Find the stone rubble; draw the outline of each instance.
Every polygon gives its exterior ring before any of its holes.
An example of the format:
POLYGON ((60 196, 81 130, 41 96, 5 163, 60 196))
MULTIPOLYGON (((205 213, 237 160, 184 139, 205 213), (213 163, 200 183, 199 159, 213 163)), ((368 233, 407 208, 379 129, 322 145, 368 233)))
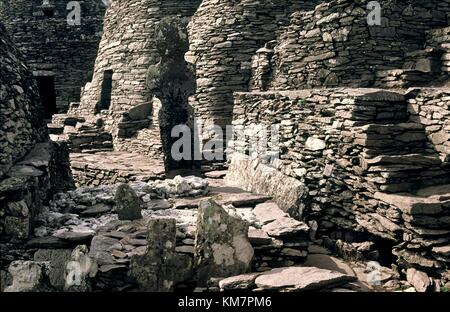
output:
MULTIPOLYGON (((309 226, 292 218, 267 197, 263 201, 257 196, 250 197, 247 192, 235 193, 238 197, 247 194, 245 205, 239 199, 237 208, 229 202, 221 207, 211 201, 226 198, 228 188, 214 186, 206 196, 200 197, 199 209, 206 214, 197 213, 197 207, 177 209, 171 208, 155 210, 143 207, 141 220, 119 220, 114 210, 117 185, 77 189, 59 195, 40 219, 46 222, 36 229, 36 233, 43 235, 30 240, 27 245, 34 253, 33 261, 47 261, 49 268, 45 275, 50 289, 71 291, 112 290, 126 291, 137 290, 170 291, 176 289, 192 289, 193 285, 204 291, 258 289, 262 291, 273 290, 280 287, 284 290, 302 291, 317 287, 329 291, 340 288, 353 291, 369 290, 360 283, 353 285, 354 275, 342 261, 326 255, 330 253, 329 249, 308 243, 309 226), (315 270, 328 270, 325 276, 319 278, 321 271, 314 271, 318 280, 305 280, 305 286, 274 286, 270 284, 255 284, 256 278, 276 268, 295 267, 299 265, 311 267, 315 270), (85 210, 108 205, 109 209, 99 210, 95 217, 83 215, 85 210), (207 249, 212 256, 222 261, 220 266, 204 261, 207 249), (208 216, 220 223, 216 226, 203 227, 208 216), (238 258, 231 262, 226 254, 219 252, 229 250, 238 258), (199 274, 206 271, 210 272, 202 276, 204 288, 199 288, 200 282, 199 274), (55 212, 78 206, 75 211, 64 213, 55 212), (230 239, 217 230, 225 227, 230 239), (67 286, 75 279, 80 283, 67 286), (161 238, 167 232, 167 241, 161 238), (253 272, 245 276, 239 273, 253 272), (225 240, 230 244, 227 250, 225 240), (161 252, 167 256, 160 258, 161 252)), ((141 198, 155 193, 146 183, 131 183, 132 190, 141 198)), ((394 278, 392 288, 399 289, 398 282, 394 278)), ((174 201, 192 199, 173 197, 174 201)), ((385 281, 390 281, 395 275, 389 275, 385 281)), ((217 181, 211 181, 212 185, 217 185, 217 181)), ((161 200, 157 197, 149 202, 161 200)), ((200 185, 210 184, 205 181, 200 185)))

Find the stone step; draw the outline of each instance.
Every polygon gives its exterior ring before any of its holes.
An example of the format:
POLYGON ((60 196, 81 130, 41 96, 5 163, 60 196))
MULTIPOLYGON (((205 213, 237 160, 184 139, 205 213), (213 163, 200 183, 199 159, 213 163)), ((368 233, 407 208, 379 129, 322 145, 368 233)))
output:
POLYGON ((431 215, 433 216, 447 214, 450 210, 450 185, 441 185, 439 186, 435 186, 420 190, 414 194, 408 193, 390 194, 378 192, 374 194, 374 198, 397 208, 404 213, 410 215, 431 215), (437 192, 433 191, 435 190, 440 190, 437 192), (427 194, 424 196, 420 195, 427 194))
POLYGON ((413 62, 406 65, 415 68, 409 69, 398 69, 378 71, 376 74, 378 82, 377 85, 384 86, 392 88, 404 88, 418 86, 427 86, 432 82, 434 77, 433 73, 438 69, 433 64, 433 60, 425 59, 418 62, 413 62))
POLYGON ((361 146, 365 149, 364 153, 368 156, 365 158, 369 158, 380 155, 396 155, 419 154, 423 154, 427 156, 432 155, 432 150, 429 149, 430 141, 422 124, 413 122, 402 122, 398 123, 377 124, 373 123, 356 128, 354 143, 361 146))
POLYGON ((406 154, 402 155, 380 155, 376 157, 367 159, 363 159, 362 165, 363 169, 370 171, 389 171, 388 168, 399 168, 403 167, 411 169, 418 169, 434 167, 438 167, 441 165, 441 161, 438 155, 412 154, 406 154), (377 170, 374 168, 385 168, 388 170, 377 170))

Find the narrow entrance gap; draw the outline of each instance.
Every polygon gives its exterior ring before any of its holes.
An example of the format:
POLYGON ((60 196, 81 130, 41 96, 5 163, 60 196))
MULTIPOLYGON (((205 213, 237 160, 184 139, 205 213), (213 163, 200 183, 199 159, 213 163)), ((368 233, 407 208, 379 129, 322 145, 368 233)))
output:
POLYGON ((106 110, 110 108, 111 103, 112 83, 113 71, 111 70, 106 70, 104 73, 103 79, 101 87, 101 93, 100 100, 97 105, 96 108, 96 113, 98 113, 102 110, 106 110))
POLYGON ((38 85, 40 97, 45 111, 45 119, 51 121, 53 114, 57 113, 56 98, 55 85, 53 76, 37 76, 36 79, 38 85))
POLYGON ((382 266, 389 267, 396 262, 396 257, 392 252, 394 245, 395 247, 395 242, 385 239, 379 237, 375 237, 374 236, 373 241, 375 245, 375 248, 379 253, 378 261, 382 266))

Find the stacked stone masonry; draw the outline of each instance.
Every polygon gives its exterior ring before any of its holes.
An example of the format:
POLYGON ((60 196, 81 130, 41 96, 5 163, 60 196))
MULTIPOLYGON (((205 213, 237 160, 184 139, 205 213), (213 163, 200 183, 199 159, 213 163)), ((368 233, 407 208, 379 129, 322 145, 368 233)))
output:
POLYGON ((148 84, 150 68, 159 64, 161 58, 158 54, 156 40, 157 35, 156 28, 163 18, 176 17, 186 24, 199 5, 199 0, 181 1, 149 1, 135 0, 131 1, 119 0, 112 3, 105 14, 103 33, 94 67, 93 79, 82 88, 80 103, 72 103, 67 114, 54 116, 53 121, 58 132, 64 132, 63 138, 69 141, 69 146, 74 152, 115 150, 125 152, 140 153, 156 159, 164 158, 161 136, 160 119, 162 104, 148 84))
POLYGON ((360 87, 382 86, 387 87, 402 87, 426 85, 428 83, 436 83, 445 78, 446 72, 441 72, 440 66, 435 67, 432 63, 440 62, 441 46, 432 51, 425 49, 434 47, 432 37, 427 41, 427 31, 447 26, 447 17, 450 7, 448 1, 400 1, 383 5, 381 26, 369 26, 367 19, 367 1, 354 2, 350 1, 332 1, 320 5, 310 12, 298 11, 290 16, 290 24, 282 31, 277 39, 278 44, 273 48, 271 63, 272 77, 269 77, 268 88, 275 90, 290 90, 302 88, 347 86, 360 87), (404 61, 411 58, 413 64, 404 61))
MULTIPOLYGON (((28 239, 32 234, 37 216, 54 193, 66 190, 74 186, 69 169, 68 153, 65 145, 61 143, 48 142, 48 136, 43 116, 43 111, 36 86, 31 72, 24 62, 21 54, 6 34, 4 26, 0 23, 0 130, 1 165, 0 176, 0 235, 1 241, 18 241, 28 239)), ((2 257, 0 261, 3 265, 4 260, 2 251, 2 257)))
MULTIPOLYGON (((247 140, 232 141, 235 151, 246 154, 251 146, 249 137, 259 136, 264 130, 269 133, 272 126, 279 125, 280 162, 271 163, 267 154, 258 154, 260 166, 275 166, 281 173, 299 180, 301 203, 288 212, 306 220, 318 222, 318 233, 336 239, 340 238, 359 239, 353 232, 367 232, 404 246, 406 234, 418 243, 412 253, 419 256, 425 251, 429 261, 437 261, 432 256, 431 248, 447 243, 447 239, 437 240, 425 238, 427 229, 445 237, 448 226, 448 211, 444 208, 428 212, 426 208, 419 212, 412 212, 400 204, 399 200, 386 207, 392 193, 401 193, 407 199, 413 202, 410 206, 415 207, 416 203, 427 201, 416 197, 414 191, 428 187, 428 194, 438 184, 440 190, 435 199, 436 205, 446 205, 445 196, 437 196, 448 190, 449 170, 447 149, 448 136, 443 124, 448 108, 447 90, 415 89, 406 94, 375 89, 317 89, 300 91, 237 93, 235 97, 234 120, 235 131, 254 126, 254 133, 248 133, 247 140)), ((277 194, 264 175, 250 173, 256 167, 248 160, 232 161, 229 171, 230 179, 237 185, 247 185, 246 175, 250 174, 253 186, 251 190, 256 191, 264 184, 266 193, 277 194)), ((440 263, 439 269, 448 264, 440 263)))
POLYGON ((215 124, 222 126, 230 124, 231 119, 233 102, 232 93, 238 91, 246 91, 250 82, 252 57, 258 49, 262 47, 267 42, 275 39, 279 28, 287 24, 289 14, 297 8, 312 9, 317 1, 296 1, 284 0, 272 2, 262 1, 234 0, 222 0, 218 1, 203 1, 189 25, 190 49, 186 57, 196 66, 197 88, 196 93, 190 102, 195 109, 196 117, 200 119, 208 126, 215 124))
MULTIPOLYGON (((396 290, 411 287, 417 291, 442 290, 450 284, 450 124, 450 92, 448 81, 450 46, 450 1, 391 1, 383 6, 381 27, 367 25, 367 0, 301 1, 207 0, 177 1, 114 0, 107 10, 95 65, 92 57, 100 23, 98 15, 103 9, 100 1, 87 9, 92 28, 80 27, 89 44, 79 55, 85 66, 57 86, 59 96, 72 102, 67 113, 54 115, 48 131, 55 142, 49 142, 36 87, 30 72, 0 25, 0 291, 171 291, 175 290, 330 291, 396 290), (226 178, 224 171, 202 172, 208 179, 190 176, 167 179, 168 129, 178 122, 192 127, 194 116, 206 124, 233 125, 234 136, 228 145, 226 178), (369 259, 381 263, 382 286, 377 289, 361 278, 370 267, 369 259), (78 260, 86 263, 78 286, 68 283, 78 260), (80 94, 62 92, 63 83, 84 84, 80 94), (33 272, 33 277, 23 284, 26 272, 33 272), (331 252, 347 261, 331 257, 331 252)), ((38 44, 17 30, 29 17, 11 11, 12 1, 0 4, 0 8, 20 47, 34 71, 51 70, 33 54, 38 44)), ((64 9, 59 1, 50 1, 58 21, 64 9)), ((36 22, 46 18, 50 7, 35 11, 36 22)), ((64 51, 72 40, 61 40, 55 51, 64 51)), ((63 64, 58 57, 50 62, 63 64)))
POLYGON ((42 0, 4 0, 0 5, 0 18, 13 38, 14 42, 25 56, 35 77, 53 78, 56 98, 56 112, 66 113, 71 102, 78 102, 80 98, 80 88, 91 79, 97 51, 101 36, 105 6, 102 1, 78 1, 81 10, 80 25, 69 25, 67 21, 70 12, 74 10, 73 6, 68 9, 68 1, 62 0, 49 0, 50 5, 44 7, 42 0))

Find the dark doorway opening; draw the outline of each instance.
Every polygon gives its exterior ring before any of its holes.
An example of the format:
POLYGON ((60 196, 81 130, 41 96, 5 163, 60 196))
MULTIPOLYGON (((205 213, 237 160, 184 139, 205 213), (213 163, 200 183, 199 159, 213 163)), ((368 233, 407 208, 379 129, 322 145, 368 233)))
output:
POLYGON ((396 262, 396 257, 392 252, 393 249, 396 244, 396 243, 390 240, 381 238, 379 237, 374 237, 372 241, 375 243, 375 249, 379 252, 378 261, 382 266, 389 267, 396 262))
POLYGON ((41 101, 43 105, 45 112, 45 117, 47 120, 51 120, 53 114, 57 113, 56 98, 54 78, 53 76, 39 76, 34 78, 36 78, 39 90, 41 101))
POLYGON ((104 73, 103 79, 101 87, 101 96, 96 108, 96 112, 98 113, 102 110, 106 110, 110 108, 111 103, 112 83, 113 71, 111 70, 106 70, 104 73))

